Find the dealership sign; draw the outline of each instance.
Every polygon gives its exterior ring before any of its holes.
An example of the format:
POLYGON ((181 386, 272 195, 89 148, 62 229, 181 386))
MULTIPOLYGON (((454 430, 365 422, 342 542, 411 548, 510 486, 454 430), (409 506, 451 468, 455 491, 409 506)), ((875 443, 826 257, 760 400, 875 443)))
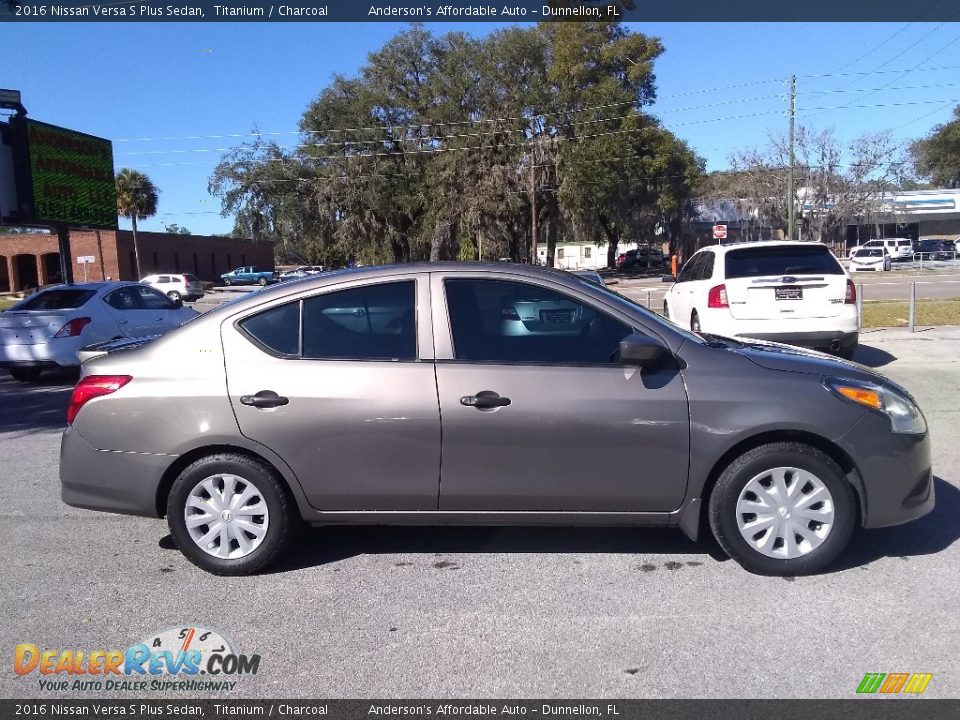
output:
POLYGON ((33 213, 32 222, 39 224, 63 223, 78 226, 100 227, 113 229, 117 227, 117 214, 112 145, 110 141, 67 129, 31 120, 24 120, 26 125, 28 166, 33 213))

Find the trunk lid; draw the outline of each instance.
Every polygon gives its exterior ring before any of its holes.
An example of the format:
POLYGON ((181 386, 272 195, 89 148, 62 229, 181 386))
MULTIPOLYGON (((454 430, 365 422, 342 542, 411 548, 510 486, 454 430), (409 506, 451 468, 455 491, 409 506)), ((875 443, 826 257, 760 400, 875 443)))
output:
POLYGON ((69 313, 45 311, 7 311, 0 314, 0 345, 32 345, 46 343, 66 324, 71 317, 69 313))

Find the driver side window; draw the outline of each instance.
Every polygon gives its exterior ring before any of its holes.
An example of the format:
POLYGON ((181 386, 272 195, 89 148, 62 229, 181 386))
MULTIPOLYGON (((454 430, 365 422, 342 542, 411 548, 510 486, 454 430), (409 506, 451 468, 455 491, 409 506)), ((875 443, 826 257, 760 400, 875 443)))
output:
POLYGON ((631 327, 587 304, 556 291, 532 284, 508 281, 471 279, 450 279, 445 281, 445 291, 456 360, 499 363, 569 364, 618 364, 619 342, 634 332, 631 327))

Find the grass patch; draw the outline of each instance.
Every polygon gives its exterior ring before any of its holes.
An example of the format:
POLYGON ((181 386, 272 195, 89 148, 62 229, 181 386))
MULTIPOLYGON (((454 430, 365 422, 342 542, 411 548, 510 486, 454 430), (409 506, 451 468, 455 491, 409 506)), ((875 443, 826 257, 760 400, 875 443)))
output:
POLYGON ((21 300, 17 299, 3 297, 0 297, 0 311, 5 310, 21 300))
MULTIPOLYGON (((888 327, 907 327, 909 323, 909 301, 872 301, 863 303, 862 314, 862 328, 888 327)), ((960 298, 951 298, 947 299, 917 299, 916 304, 916 313, 915 324, 921 326, 960 325, 960 298)))

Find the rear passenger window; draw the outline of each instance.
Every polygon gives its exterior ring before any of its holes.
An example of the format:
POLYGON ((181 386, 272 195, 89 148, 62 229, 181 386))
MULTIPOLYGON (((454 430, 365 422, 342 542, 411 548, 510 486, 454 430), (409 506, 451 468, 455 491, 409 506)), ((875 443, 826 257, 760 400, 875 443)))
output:
POLYGON ((243 332, 261 347, 275 354, 298 357, 300 351, 299 342, 300 308, 299 301, 287 304, 279 306, 242 320, 239 325, 243 332))
POLYGON ((302 354, 304 358, 319 359, 396 360, 416 360, 415 281, 406 281, 372 285, 319 295, 303 301, 303 335, 302 354))

